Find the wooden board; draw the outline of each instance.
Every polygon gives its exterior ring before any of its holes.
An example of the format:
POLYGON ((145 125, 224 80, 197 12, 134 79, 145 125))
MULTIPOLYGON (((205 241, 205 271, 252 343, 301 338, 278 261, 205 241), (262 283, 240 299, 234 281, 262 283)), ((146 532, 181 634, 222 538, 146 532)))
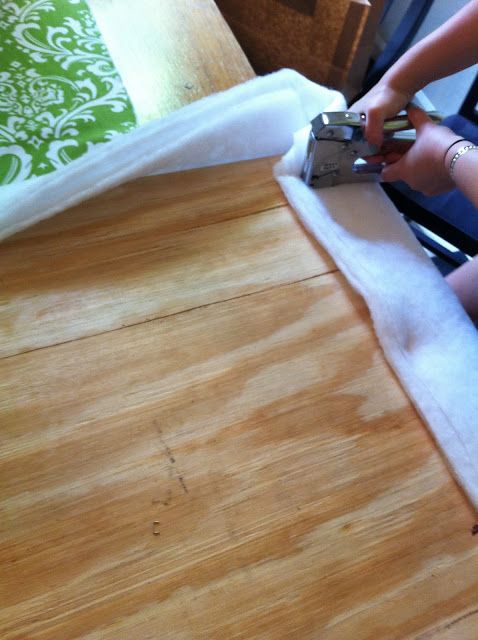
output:
POLYGON ((128 92, 140 123, 165 115, 195 100, 230 87, 254 77, 254 73, 247 59, 216 6, 213 0, 121 0, 89 0, 89 4, 110 54, 128 92))
POLYGON ((286 208, 283 194, 276 183, 270 180, 273 160, 242 163, 237 174, 227 166, 214 169, 214 183, 204 180, 211 175, 203 170, 187 172, 172 182, 169 176, 146 178, 118 188, 61 216, 34 227, 2 244, 0 260, 3 288, 3 303, 0 309, 0 354, 9 355, 114 329, 260 290, 271 286, 313 276, 335 267, 327 254, 318 254, 314 245, 304 241, 302 229, 286 208), (229 193, 241 190, 245 182, 249 187, 239 198, 229 199, 229 193), (20 263, 16 260, 19 254, 24 256, 20 263))
POLYGON ((451 477, 430 436, 383 359, 362 300, 351 290, 322 249, 305 233, 272 179, 270 159, 135 181, 19 234, 1 247, 3 356, 0 360, 1 487, 0 552, 0 636, 2 640, 252 639, 475 639, 478 626, 478 540, 470 532, 476 516, 451 477))

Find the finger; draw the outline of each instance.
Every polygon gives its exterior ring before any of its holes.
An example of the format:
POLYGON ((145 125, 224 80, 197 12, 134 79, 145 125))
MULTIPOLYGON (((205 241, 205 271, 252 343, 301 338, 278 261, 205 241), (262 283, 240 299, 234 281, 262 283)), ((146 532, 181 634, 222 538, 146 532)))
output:
POLYGON ((384 154, 384 159, 386 164, 394 164, 400 160, 401 160, 404 154, 399 153, 395 152, 392 152, 384 154))
POLYGON ((379 109, 371 108, 367 111, 366 115, 365 134, 367 141, 379 147, 383 144, 383 126, 384 120, 379 109))
POLYGON ((395 163, 403 157, 403 154, 399 153, 392 152, 388 153, 384 153, 365 156, 362 158, 368 163, 374 164, 381 163, 388 164, 395 163))
POLYGON ((380 150, 382 154, 389 154, 394 153, 402 155, 409 151, 414 141, 408 140, 404 140, 392 138, 393 139, 386 140, 382 146, 381 150, 380 150))
POLYGON ((433 122, 428 116, 425 111, 415 106, 411 105, 407 109, 408 118, 413 126, 417 131, 426 124, 433 122))
POLYGON ((401 160, 394 163, 388 164, 384 167, 381 173, 381 177, 382 181, 389 182, 393 182, 397 181, 401 179, 401 172, 402 166, 401 160))
POLYGON ((373 154, 375 155, 364 156, 363 159, 364 160, 368 163, 374 164, 383 162, 387 161, 384 154, 373 154))

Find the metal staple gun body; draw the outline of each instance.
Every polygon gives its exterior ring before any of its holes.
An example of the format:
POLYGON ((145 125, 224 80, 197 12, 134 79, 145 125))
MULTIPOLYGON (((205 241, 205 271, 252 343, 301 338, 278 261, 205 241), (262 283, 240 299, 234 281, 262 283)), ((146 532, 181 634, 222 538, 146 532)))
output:
MULTIPOLYGON (((383 167, 382 163, 368 163, 363 159, 379 153, 379 148, 367 142, 364 136, 365 115, 345 110, 344 112, 323 112, 312 120, 305 162, 304 163, 302 177, 308 185, 318 188, 347 183, 377 180, 383 167)), ((389 143, 397 142, 402 146, 412 144, 415 138, 413 128, 406 115, 400 115, 384 122, 384 139, 389 143)), ((428 112, 429 117, 437 124, 442 118, 435 112, 428 112)))

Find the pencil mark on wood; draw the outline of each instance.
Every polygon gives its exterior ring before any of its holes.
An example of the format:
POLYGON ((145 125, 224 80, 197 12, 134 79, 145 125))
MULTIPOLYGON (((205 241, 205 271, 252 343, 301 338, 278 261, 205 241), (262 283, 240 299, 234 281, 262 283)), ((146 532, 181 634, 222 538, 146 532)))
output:
POLYGON ((173 466, 176 462, 175 458, 172 450, 166 442, 161 428, 157 420, 153 419, 153 424, 155 428, 159 435, 159 439, 163 449, 165 455, 168 459, 168 460, 173 466))
POLYGON ((186 484, 183 477, 182 476, 178 476, 178 480, 180 484, 183 489, 184 493, 188 494, 189 492, 186 484))
MULTIPOLYGON (((164 454, 168 461, 168 470, 167 468, 168 478, 172 480, 176 478, 181 487, 184 494, 189 494, 189 490, 186 483, 184 476, 177 468, 177 461, 173 451, 166 441, 159 423, 157 419, 153 419, 153 425, 159 436, 159 440, 164 454)), ((159 497, 152 500, 152 504, 161 504, 164 506, 168 506, 172 501, 173 493, 171 489, 168 490, 165 497, 159 497)))

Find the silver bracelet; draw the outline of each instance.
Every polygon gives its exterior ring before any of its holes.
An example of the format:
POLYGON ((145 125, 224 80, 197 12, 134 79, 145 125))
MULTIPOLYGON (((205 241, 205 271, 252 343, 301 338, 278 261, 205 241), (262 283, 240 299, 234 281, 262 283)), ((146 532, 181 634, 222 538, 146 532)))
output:
POLYGON ((443 156, 443 158, 444 162, 445 162, 447 155, 451 148, 460 142, 467 142, 467 139, 463 138, 458 138, 452 143, 448 146, 443 156))
POLYGON ((452 158, 449 165, 449 173, 451 178, 454 179, 454 171, 455 165, 459 158, 471 150, 478 149, 478 145, 473 144, 469 144, 462 147, 458 150, 452 158))

